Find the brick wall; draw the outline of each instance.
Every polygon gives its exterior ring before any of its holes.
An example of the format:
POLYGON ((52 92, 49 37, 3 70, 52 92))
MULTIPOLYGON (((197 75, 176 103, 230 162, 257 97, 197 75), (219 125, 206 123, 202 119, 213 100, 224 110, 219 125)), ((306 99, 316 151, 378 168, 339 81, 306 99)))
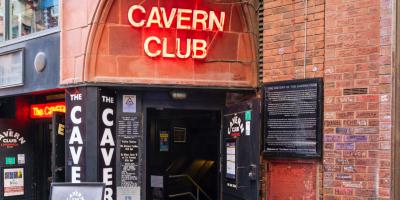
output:
MULTIPOLYGON (((304 1, 294 0, 281 0, 277 1, 267 0, 264 3, 264 82, 298 79, 304 78, 304 59, 306 59, 306 77, 324 77, 325 88, 324 93, 324 139, 323 160, 319 163, 320 179, 316 178, 317 185, 315 189, 323 199, 341 200, 348 199, 390 199, 391 113, 392 67, 391 63, 392 17, 392 0, 360 0, 356 1, 340 0, 308 0, 308 16, 305 18, 304 1), (307 54, 304 58, 305 36, 304 27, 307 26, 307 54)), ((264 190, 268 191, 269 187, 265 186, 264 190)), ((265 178, 271 175, 266 172, 265 178)), ((268 160, 263 163, 268 164, 268 160)))
POLYGON ((264 82, 268 82, 282 80, 287 80, 304 78, 304 68, 306 73, 306 77, 319 77, 323 76, 324 62, 324 0, 309 0, 306 12, 304 1, 296 0, 266 0, 264 3, 264 76, 264 82), (307 27, 307 45, 305 45, 305 27, 307 27), (304 67, 304 59, 306 59, 306 66, 304 67), (307 48, 306 56, 304 52, 307 48), (307 19, 307 25, 305 22, 306 17, 307 19), (305 16, 307 11, 307 17, 305 16))

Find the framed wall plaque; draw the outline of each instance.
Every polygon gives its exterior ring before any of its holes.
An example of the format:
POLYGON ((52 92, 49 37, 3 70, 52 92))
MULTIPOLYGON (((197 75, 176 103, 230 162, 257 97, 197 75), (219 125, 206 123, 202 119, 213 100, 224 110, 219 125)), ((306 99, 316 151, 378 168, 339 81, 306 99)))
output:
POLYGON ((176 127, 173 128, 173 133, 174 143, 186 143, 186 128, 176 127))
POLYGON ((321 78, 309 79, 268 83, 264 85, 264 155, 268 157, 300 157, 317 158, 321 157, 322 143, 323 101, 323 82, 321 78))

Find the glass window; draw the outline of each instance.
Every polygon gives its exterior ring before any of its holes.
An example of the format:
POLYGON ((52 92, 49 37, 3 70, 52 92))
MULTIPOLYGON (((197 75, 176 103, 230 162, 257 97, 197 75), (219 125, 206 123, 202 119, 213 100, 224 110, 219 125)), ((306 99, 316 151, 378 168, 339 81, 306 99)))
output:
POLYGON ((10 0, 9 7, 9 35, 10 39, 16 38, 36 32, 58 26, 58 0, 10 0))
POLYGON ((0 42, 3 42, 5 39, 5 7, 4 0, 0 0, 0 42))

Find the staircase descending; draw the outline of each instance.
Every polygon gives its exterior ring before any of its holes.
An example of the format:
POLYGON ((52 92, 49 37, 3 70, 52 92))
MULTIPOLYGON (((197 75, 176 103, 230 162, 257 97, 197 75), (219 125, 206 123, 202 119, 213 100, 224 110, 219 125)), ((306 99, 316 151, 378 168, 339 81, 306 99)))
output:
POLYGON ((217 187, 216 181, 217 167, 215 161, 209 160, 205 160, 197 159, 192 161, 188 161, 183 159, 178 159, 170 165, 166 171, 167 176, 166 185, 166 195, 169 199, 178 200, 188 200, 192 199, 197 200, 209 200, 216 199, 217 187))

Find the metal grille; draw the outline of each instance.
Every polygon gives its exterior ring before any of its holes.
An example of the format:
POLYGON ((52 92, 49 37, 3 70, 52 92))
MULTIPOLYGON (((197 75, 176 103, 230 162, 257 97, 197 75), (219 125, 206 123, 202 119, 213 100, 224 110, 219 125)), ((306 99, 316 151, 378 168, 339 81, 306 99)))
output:
POLYGON ((355 95, 366 94, 368 93, 368 89, 366 88, 350 88, 346 89, 343 89, 343 95, 355 95))

